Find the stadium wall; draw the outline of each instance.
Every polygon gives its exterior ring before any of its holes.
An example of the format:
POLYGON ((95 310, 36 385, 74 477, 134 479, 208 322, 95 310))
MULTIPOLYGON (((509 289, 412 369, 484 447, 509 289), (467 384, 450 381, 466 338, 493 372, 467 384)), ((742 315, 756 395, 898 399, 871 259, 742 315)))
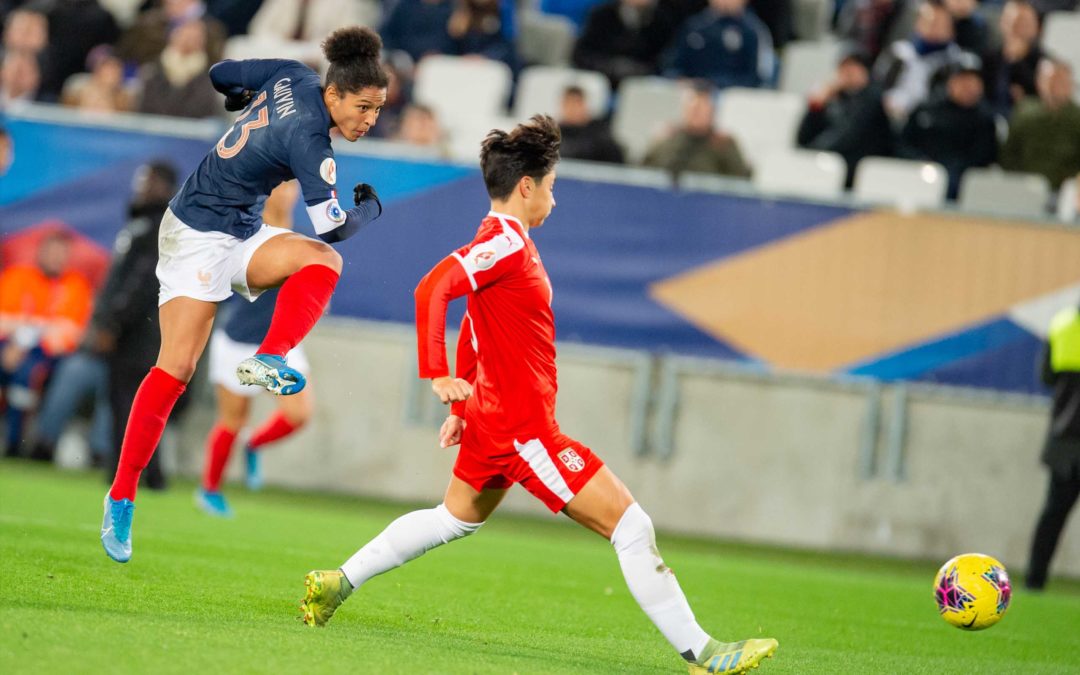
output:
MULTIPOLYGON (((601 454, 664 530, 823 550, 842 550, 941 560, 963 551, 989 552, 1018 569, 1025 565, 1032 529, 1045 492, 1046 473, 1037 460, 1048 412, 1045 399, 921 385, 883 385, 871 379, 768 374, 719 362, 561 344, 559 416, 563 429, 601 454)), ((406 326, 331 318, 318 327, 308 343, 318 404, 316 418, 306 430, 263 456, 268 483, 295 488, 324 489, 388 499, 434 503, 442 498, 454 453, 437 447, 436 432, 445 412, 415 373, 415 338, 406 326)), ((213 412, 204 398, 184 423, 176 459, 180 470, 197 476, 202 459, 202 442, 213 412)), ((1054 562, 1057 573, 1080 576, 1080 520, 1073 518, 1054 562)), ((513 489, 504 509, 539 515, 548 513, 523 490, 513 489)), ((256 412, 266 413, 274 401, 261 396, 256 412)), ((231 468, 239 479, 240 461, 231 468)))

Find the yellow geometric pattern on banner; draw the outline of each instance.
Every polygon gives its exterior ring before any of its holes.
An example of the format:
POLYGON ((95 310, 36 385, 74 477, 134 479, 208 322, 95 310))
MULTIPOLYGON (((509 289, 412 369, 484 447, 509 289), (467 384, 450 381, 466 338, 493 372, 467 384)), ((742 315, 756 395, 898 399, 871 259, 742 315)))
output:
POLYGON ((936 214, 901 215, 892 211, 858 213, 652 283, 649 296, 708 334, 774 367, 822 373, 848 368, 958 332, 1000 317, 1017 305, 1080 282, 1080 232, 1019 222, 936 214))
POLYGON ((1058 312, 1052 320, 1049 333, 1049 339, 1051 351, 1051 366, 1053 371, 1058 372, 1068 371, 1073 372, 1080 372, 1080 312, 1075 308, 1067 308, 1058 312))

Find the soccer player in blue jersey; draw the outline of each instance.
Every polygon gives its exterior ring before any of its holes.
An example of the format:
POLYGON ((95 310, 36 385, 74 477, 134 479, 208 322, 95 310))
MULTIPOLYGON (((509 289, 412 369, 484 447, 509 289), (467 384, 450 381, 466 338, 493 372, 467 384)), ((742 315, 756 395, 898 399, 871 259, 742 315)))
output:
POLYGON ((342 258, 328 245, 345 239, 381 214, 382 208, 372 187, 362 183, 353 190, 355 206, 346 210, 337 202, 336 166, 328 132, 335 127, 346 140, 355 141, 375 124, 386 99, 387 73, 380 61, 381 39, 370 28, 354 27, 335 31, 321 45, 330 64, 323 87, 314 71, 294 60, 223 61, 209 69, 214 87, 226 96, 226 109, 243 111, 171 201, 160 228, 158 268, 161 346, 157 362, 140 386, 129 415, 114 483, 105 499, 101 539, 108 556, 118 562, 127 562, 132 554, 131 527, 138 479, 155 449, 175 401, 184 390, 209 337, 217 305, 235 291, 252 301, 264 289, 280 287, 272 322, 255 356, 241 363, 236 372, 241 381, 287 396, 301 391, 305 378, 287 365, 284 356, 304 338, 325 310, 342 270, 342 258), (260 215, 266 198, 277 184, 294 177, 298 179, 318 240, 262 223, 260 215))

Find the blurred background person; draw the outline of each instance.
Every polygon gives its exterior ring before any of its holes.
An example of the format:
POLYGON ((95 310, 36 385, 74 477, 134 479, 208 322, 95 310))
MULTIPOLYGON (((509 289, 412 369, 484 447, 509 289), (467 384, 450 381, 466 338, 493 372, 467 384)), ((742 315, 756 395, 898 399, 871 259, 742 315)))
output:
POLYGON ((42 390, 57 361, 75 349, 90 315, 92 296, 92 285, 83 275, 69 268, 72 233, 58 227, 40 241, 35 264, 15 264, 0 272, 0 393, 6 406, 7 428, 5 454, 9 456, 21 455, 26 417, 36 410, 42 390))
POLYGON ((1074 83, 1071 68, 1066 64, 1045 58, 1040 64, 1037 78, 1038 98, 1025 100, 1016 107, 1010 123, 1009 136, 1001 151, 1001 166, 1010 170, 1037 173, 1046 177, 1054 190, 1061 187, 1063 181, 1080 173, 1080 108, 1073 100, 1074 83))
POLYGON ((38 98, 41 79, 41 72, 38 59, 35 55, 22 51, 9 51, 4 53, 0 62, 0 109, 17 101, 33 101, 38 98))
POLYGON ((901 133, 898 146, 898 155, 904 158, 937 162, 946 168, 948 175, 947 198, 956 199, 962 174, 969 168, 990 166, 997 160, 997 133, 995 117, 984 101, 981 66, 976 57, 967 54, 968 58, 964 63, 949 67, 944 91, 935 94, 926 102, 914 109, 901 133))
MULTIPOLYGON (((265 389, 241 385, 236 376, 236 364, 256 353, 270 326, 279 290, 273 289, 262 294, 252 303, 237 297, 231 301, 231 311, 210 337, 208 379, 214 386, 217 402, 217 418, 207 437, 202 483, 195 496, 197 506, 209 515, 227 517, 233 514, 221 490, 221 481, 238 436, 249 421, 252 399, 265 389)), ((247 487, 254 490, 262 486, 259 453, 265 446, 283 440, 305 426, 312 416, 314 392, 310 378, 307 386, 295 395, 274 397, 278 409, 253 431, 244 443, 247 487)), ((282 183, 272 191, 264 206, 263 221, 272 226, 293 229, 292 212, 300 192, 296 180, 282 183)), ((291 366, 308 375, 311 371, 301 344, 288 353, 287 359, 291 366)))
POLYGON ((227 33, 225 27, 213 17, 207 14, 205 3, 200 0, 154 0, 152 8, 139 14, 134 24, 123 35, 117 43, 118 55, 125 61, 140 64, 148 64, 156 61, 168 45, 171 34, 177 29, 192 21, 201 20, 205 28, 205 49, 209 63, 213 64, 221 60, 227 33))
POLYGON ((561 101, 559 121, 562 137, 560 156, 564 158, 613 163, 620 164, 624 162, 623 150, 614 139, 607 123, 603 120, 594 118, 589 108, 584 89, 578 86, 570 86, 564 90, 561 101))
POLYGON ((836 26, 836 36, 852 43, 861 51, 865 53, 872 59, 876 59, 883 49, 894 40, 893 34, 896 28, 900 26, 905 4, 912 0, 847 0, 842 3, 837 3, 838 11, 836 26))
POLYGON ((503 17, 499 0, 456 0, 456 5, 450 16, 446 29, 451 41, 451 49, 449 53, 464 56, 475 55, 503 62, 516 73, 520 66, 515 44, 512 38, 513 33, 503 26, 503 17))
POLYGON ((608 77, 614 90, 624 77, 658 74, 662 53, 674 36, 679 26, 676 14, 665 0, 608 0, 590 10, 575 44, 571 58, 572 64, 577 68, 601 72, 608 77))
MULTIPOLYGON (((115 423, 126 421, 126 412, 114 413, 110 401, 110 362, 117 357, 123 359, 132 355, 115 353, 119 339, 135 328, 134 334, 124 341, 124 349, 139 348, 143 353, 158 348, 153 336, 137 329, 150 322, 157 306, 146 303, 151 294, 144 285, 149 281, 143 272, 148 265, 156 265, 156 242, 148 242, 148 236, 156 236, 158 224, 176 187, 176 169, 166 161, 156 161, 138 167, 132 179, 132 197, 127 208, 126 221, 116 238, 108 275, 94 302, 93 311, 79 350, 59 363, 50 382, 38 417, 37 434, 30 457, 42 461, 52 461, 60 438, 78 409, 88 400, 94 401, 89 444, 94 465, 104 465, 116 446, 113 435, 115 423), (136 345, 133 339, 147 338, 147 345, 136 345)), ((119 381, 125 390, 132 387, 119 381)), ((117 374, 122 379, 127 375, 121 371, 117 374)))
POLYGON ((158 60, 143 67, 139 75, 141 94, 138 110, 144 113, 194 118, 213 117, 220 114, 220 97, 211 84, 207 71, 212 62, 207 52, 206 24, 198 18, 182 24, 173 30, 158 60))
POLYGON ((71 75, 84 70, 88 53, 97 45, 114 43, 121 33, 112 15, 102 7, 97 0, 52 0, 39 5, 46 12, 49 29, 49 42, 43 61, 40 99, 52 102, 58 101, 65 82, 71 75))
POLYGON ((709 84, 698 82, 684 91, 681 125, 653 144, 647 151, 643 161, 644 165, 668 170, 676 176, 685 171, 712 173, 749 179, 752 171, 744 159, 735 138, 714 129, 715 107, 715 93, 709 84))
POLYGON ((383 40, 384 48, 389 52, 399 51, 406 53, 414 64, 428 54, 445 54, 453 52, 453 43, 448 31, 449 20, 454 10, 454 0, 398 0, 388 8, 388 13, 379 32, 383 40))
POLYGON ((85 110, 104 112, 125 112, 133 109, 133 99, 124 82, 124 64, 114 53, 109 45, 100 45, 92 50, 87 57, 87 68, 89 74, 77 74, 70 77, 65 85, 61 100, 63 104, 85 110))
POLYGON ((674 40, 665 58, 664 74, 669 77, 687 78, 707 80, 720 89, 731 86, 750 87, 765 86, 773 80, 776 67, 776 57, 769 31, 757 16, 747 8, 747 0, 709 0, 709 6, 685 21, 674 40))
POLYGON ((1000 45, 983 53, 984 77, 987 99, 996 113, 1008 117, 1015 104, 1027 97, 1037 95, 1036 79, 1039 62, 1045 57, 1039 42, 1041 28, 1039 16, 1033 5, 1026 0, 1008 0, 1003 6, 999 21, 1000 45))
POLYGON ((4 22, 2 45, 4 52, 20 51, 35 55, 43 53, 48 44, 48 20, 45 14, 29 6, 13 10, 7 16, 4 22))
POLYGON ((440 126, 435 112, 431 107, 417 103, 412 103, 405 108, 398 130, 392 139, 415 146, 431 148, 441 157, 448 157, 448 150, 445 134, 440 126))
POLYGON ((955 42, 954 20, 940 0, 923 0, 919 6, 913 33, 909 38, 895 42, 882 52, 874 66, 874 79, 880 81, 885 90, 884 100, 886 109, 892 118, 902 122, 913 109, 928 98, 935 74, 943 68, 958 60, 963 52, 955 42))
POLYGON ((834 78, 809 97, 807 110, 800 123, 797 134, 797 142, 800 147, 837 153, 843 157, 847 166, 845 186, 850 187, 853 183, 856 169, 860 160, 869 156, 891 156, 893 152, 893 135, 891 123, 883 107, 881 88, 870 79, 870 55, 854 49, 840 58, 834 78))

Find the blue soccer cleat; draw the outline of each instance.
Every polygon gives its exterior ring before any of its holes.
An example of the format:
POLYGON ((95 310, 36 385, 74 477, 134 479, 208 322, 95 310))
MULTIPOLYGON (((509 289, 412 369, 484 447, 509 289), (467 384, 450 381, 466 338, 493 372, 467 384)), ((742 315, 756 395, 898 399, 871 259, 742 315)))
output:
POLYGON ((125 563, 132 557, 131 528, 135 503, 129 499, 114 500, 107 494, 104 501, 104 517, 101 530, 101 541, 108 556, 116 562, 125 563))
POLYGON ((306 377, 297 370, 288 366, 282 357, 266 354, 257 354, 242 361, 237 368, 237 377, 242 384, 260 386, 277 395, 292 395, 300 392, 306 384, 306 377))
POLYGON ((259 453, 248 446, 245 446, 246 473, 245 480, 246 487, 252 491, 256 491, 260 490, 263 484, 260 468, 259 453))
POLYGON ((233 513, 222 493, 218 491, 209 491, 199 488, 195 494, 195 500, 196 506, 208 514, 215 517, 228 518, 232 517, 233 513))

